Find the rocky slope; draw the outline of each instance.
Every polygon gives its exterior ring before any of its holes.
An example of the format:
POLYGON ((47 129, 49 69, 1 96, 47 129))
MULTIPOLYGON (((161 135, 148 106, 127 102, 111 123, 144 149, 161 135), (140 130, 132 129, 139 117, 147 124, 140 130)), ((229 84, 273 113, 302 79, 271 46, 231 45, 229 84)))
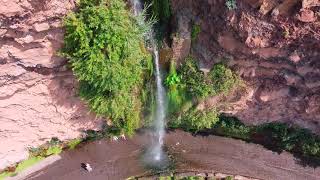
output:
POLYGON ((174 18, 172 24, 176 26, 174 30, 173 50, 175 59, 181 61, 189 52, 198 59, 201 69, 206 72, 214 63, 224 62, 241 76, 246 84, 246 88, 241 88, 226 97, 213 97, 200 104, 204 106, 219 106, 224 112, 236 116, 246 123, 251 124, 259 124, 274 121, 293 123, 320 133, 320 4, 320 0, 250 0, 236 1, 238 7, 230 11, 226 6, 224 0, 172 0, 172 5, 174 18), (194 25, 200 25, 201 31, 196 39, 190 44, 190 38, 191 30, 194 25))
POLYGON ((85 129, 93 129, 98 127, 101 121, 91 114, 85 106, 75 94, 76 82, 70 70, 67 71, 66 60, 57 56, 57 51, 61 46, 63 42, 63 30, 61 27, 62 17, 75 7, 74 0, 0 0, 0 115, 0 170, 4 167, 27 157, 28 155, 27 147, 36 146, 45 142, 53 137, 57 137, 62 140, 74 138, 80 135, 81 131, 85 129))
MULTIPOLYGON (((320 134, 320 0, 237 0, 237 8, 233 10, 228 10, 225 5, 225 0, 172 0, 172 5, 174 17, 172 24, 176 31, 173 41, 173 57, 181 62, 190 52, 198 59, 202 70, 207 71, 213 64, 223 61, 239 74, 244 79, 246 86, 235 91, 230 96, 213 97, 202 103, 203 106, 218 106, 225 112, 236 116, 246 123, 251 124, 257 124, 272 121, 280 121, 298 124, 320 134), (190 40, 191 29, 194 24, 200 25, 201 31, 195 41, 190 40)), ((0 0, 0 133, 0 169, 4 167, 27 157, 27 147, 40 145, 54 136, 62 140, 78 137, 82 130, 98 128, 101 121, 91 114, 86 107, 75 94, 77 83, 67 65, 66 60, 57 56, 57 50, 62 46, 63 40, 62 17, 75 7, 74 0, 0 0)))

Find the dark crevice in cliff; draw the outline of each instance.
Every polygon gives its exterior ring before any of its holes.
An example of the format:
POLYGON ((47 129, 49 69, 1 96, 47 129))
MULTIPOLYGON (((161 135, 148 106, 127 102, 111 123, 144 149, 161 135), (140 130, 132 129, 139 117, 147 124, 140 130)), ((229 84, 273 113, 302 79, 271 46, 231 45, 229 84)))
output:
POLYGON ((18 63, 17 65, 21 67, 27 71, 32 72, 33 72, 43 75, 48 75, 53 74, 59 72, 61 67, 62 67, 67 63, 63 64, 60 64, 59 66, 52 68, 45 67, 40 64, 38 64, 34 66, 25 66, 24 64, 18 63))

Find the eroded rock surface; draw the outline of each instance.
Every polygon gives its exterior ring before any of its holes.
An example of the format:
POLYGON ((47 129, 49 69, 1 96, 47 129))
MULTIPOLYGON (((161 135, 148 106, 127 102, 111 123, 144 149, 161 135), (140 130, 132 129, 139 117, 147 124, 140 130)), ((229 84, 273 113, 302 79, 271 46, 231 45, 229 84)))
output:
POLYGON ((0 170, 6 166, 26 158, 28 154, 27 148, 33 146, 37 146, 54 137, 64 140, 78 137, 82 130, 98 128, 101 121, 93 115, 89 113, 87 108, 76 95, 76 82, 71 71, 67 69, 66 60, 57 56, 57 50, 62 46, 63 40, 62 18, 71 10, 76 6, 72 0, 0 0, 0 115, 0 170))
MULTIPOLYGON (((201 66, 206 66, 209 70, 213 64, 221 62, 225 63, 239 74, 244 80, 246 87, 238 90, 227 97, 213 97, 204 102, 208 106, 220 106, 223 111, 239 118, 247 124, 259 124, 274 121, 293 123, 320 133, 320 24, 319 16, 320 8, 320 0, 249 0, 237 1, 237 9, 228 11, 224 0, 173 0, 172 4, 174 16, 184 20, 182 24, 190 24, 190 31, 193 24, 201 25, 201 31, 196 40, 192 41, 191 54, 195 56, 201 66)), ((180 31, 177 27, 176 33, 180 31)))

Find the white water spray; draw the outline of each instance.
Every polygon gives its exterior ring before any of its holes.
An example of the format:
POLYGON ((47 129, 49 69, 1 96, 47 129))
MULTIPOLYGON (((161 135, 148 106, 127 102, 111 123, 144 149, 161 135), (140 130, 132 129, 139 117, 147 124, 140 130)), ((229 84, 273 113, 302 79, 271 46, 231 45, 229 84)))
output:
MULTIPOLYGON (((149 38, 150 39, 153 53, 154 62, 156 69, 155 73, 156 79, 156 108, 157 106, 156 112, 156 116, 154 122, 155 131, 154 142, 150 150, 150 155, 151 155, 153 159, 151 160, 155 161, 159 161, 163 159, 163 155, 164 155, 162 147, 163 145, 163 140, 165 133, 165 100, 165 88, 163 87, 159 62, 159 55, 158 48, 155 41, 153 33, 150 33, 149 38)), ((133 11, 135 16, 141 15, 143 11, 143 6, 141 2, 141 0, 131 0, 132 6, 133 11)))
POLYGON ((157 101, 157 108, 155 122, 155 127, 157 135, 156 137, 158 140, 154 148, 155 160, 161 160, 162 151, 163 139, 165 132, 164 128, 165 114, 164 102, 165 96, 165 90, 162 84, 161 74, 160 70, 159 61, 159 53, 156 45, 154 45, 153 50, 156 68, 156 76, 157 92, 156 97, 157 101))

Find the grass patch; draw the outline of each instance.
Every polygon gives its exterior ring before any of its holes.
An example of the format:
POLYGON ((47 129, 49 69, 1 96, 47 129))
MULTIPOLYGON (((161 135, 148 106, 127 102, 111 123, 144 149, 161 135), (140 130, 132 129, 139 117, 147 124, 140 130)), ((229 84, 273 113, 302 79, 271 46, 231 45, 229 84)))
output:
POLYGON ((19 163, 15 169, 16 170, 10 171, 12 172, 8 171, 4 171, 4 172, 0 174, 0 179, 5 179, 7 177, 12 177, 16 175, 20 172, 21 172, 26 169, 30 167, 44 159, 44 157, 29 157, 29 158, 19 163))
POLYGON ((58 139, 58 138, 52 138, 51 140, 44 144, 38 147, 30 147, 29 150, 29 158, 18 163, 14 166, 6 168, 0 175, 0 179, 4 179, 5 177, 14 176, 18 174, 20 172, 30 167, 44 159, 49 156, 54 155, 60 154, 63 150, 64 149, 68 148, 70 149, 74 149, 78 144, 82 142, 82 139, 75 139, 68 142, 63 142, 58 139))
POLYGON ((30 167, 35 164, 39 162, 45 158, 43 157, 30 157, 30 158, 26 160, 21 162, 22 163, 19 163, 16 169, 16 173, 18 173, 24 170, 29 167, 30 167))
POLYGON ((79 138, 75 138, 77 139, 74 139, 68 142, 68 146, 70 150, 71 148, 71 150, 76 148, 82 141, 83 140, 79 138))

